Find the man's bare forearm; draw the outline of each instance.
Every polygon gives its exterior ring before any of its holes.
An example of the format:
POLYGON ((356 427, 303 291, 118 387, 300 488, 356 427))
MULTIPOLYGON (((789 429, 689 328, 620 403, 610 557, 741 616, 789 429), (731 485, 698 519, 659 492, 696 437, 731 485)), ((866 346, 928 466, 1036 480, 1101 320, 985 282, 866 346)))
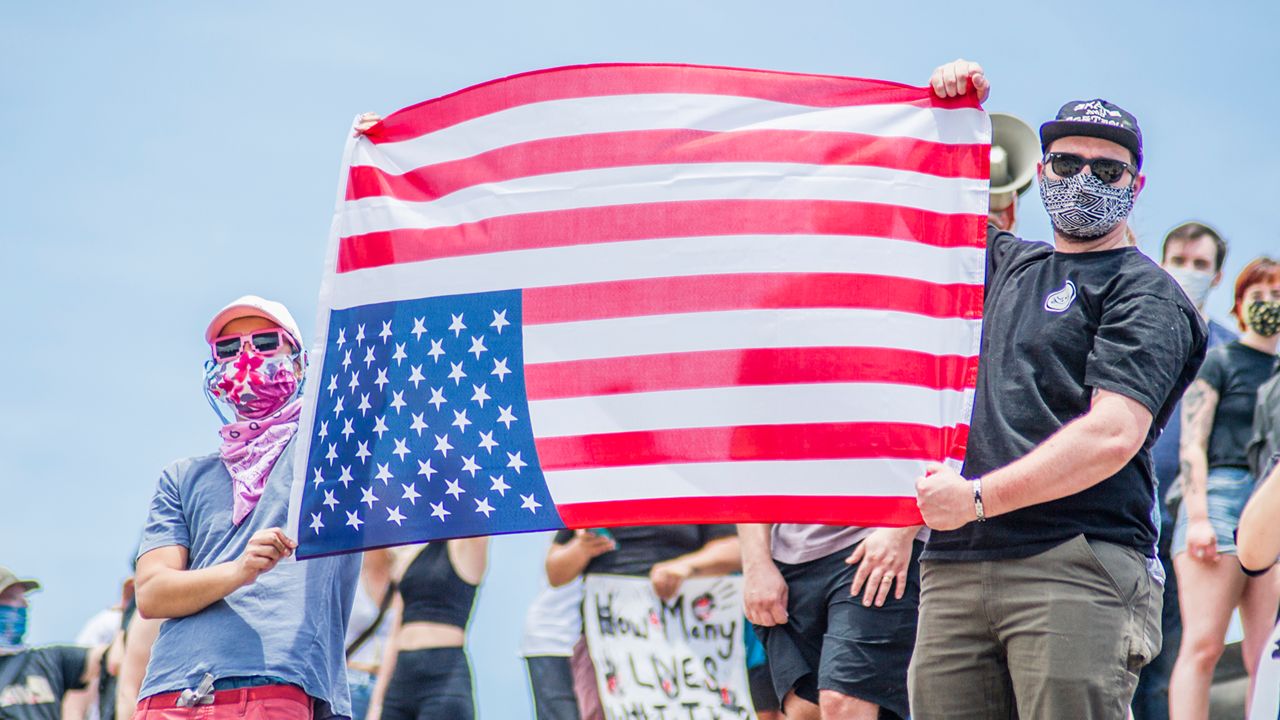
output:
POLYGON ((771 544, 771 524, 738 524, 737 528, 744 571, 765 562, 772 563, 771 544))
POLYGON ((146 618, 175 618, 188 616, 199 612, 245 585, 247 581, 237 562, 231 561, 198 570, 179 570, 171 568, 154 568, 144 575, 140 567, 136 588, 136 593, 139 612, 146 618))
POLYGON ((983 504, 986 516, 994 516, 1076 494, 1103 481, 1121 470, 1140 449, 1152 422, 1150 413, 1136 402, 1109 392, 1106 397, 1096 401, 1089 412, 1066 425, 1023 457, 982 477, 983 504))

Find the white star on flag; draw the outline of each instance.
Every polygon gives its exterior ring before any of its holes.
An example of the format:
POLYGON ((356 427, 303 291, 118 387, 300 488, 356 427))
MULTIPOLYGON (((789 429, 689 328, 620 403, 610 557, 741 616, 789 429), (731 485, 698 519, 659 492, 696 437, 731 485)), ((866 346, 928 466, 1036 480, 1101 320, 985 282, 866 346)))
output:
POLYGON ((477 464, 476 464, 474 456, 464 456, 463 458, 464 464, 461 471, 469 472, 472 478, 474 478, 477 471, 482 468, 477 464))
POLYGON ((426 379, 422 374, 422 365, 411 365, 411 374, 407 381, 413 383, 415 390, 418 389, 420 383, 426 379))
POLYGON ((452 322, 448 329, 455 332, 455 338, 459 336, 461 331, 467 327, 463 322, 463 314, 458 314, 454 315, 451 312, 452 322))
POLYGON ((364 334, 365 324, 359 324, 357 329, 357 333, 355 337, 355 340, 358 346, 361 345, 364 339, 364 334))
POLYGON ((527 466, 527 463, 521 459, 521 451, 517 451, 515 454, 507 453, 509 460, 507 467, 513 468, 517 474, 520 474, 522 468, 527 466))
POLYGON ((437 340, 431 339, 431 347, 427 354, 428 356, 432 357, 435 363, 439 363, 439 357, 446 354, 442 347, 443 340, 437 340))
POLYGON ((493 313, 494 319, 490 326, 496 328, 497 333, 501 334, 503 328, 511 324, 506 318, 507 309, 504 309, 500 312, 495 310, 493 313))
POLYGON ((354 481, 354 479, 350 471, 350 466, 344 465, 341 468, 341 473, 338 481, 344 485, 344 489, 348 488, 350 483, 354 481))
POLYGON ((431 397, 427 402, 435 407, 438 412, 441 405, 447 402, 443 394, 443 388, 431 388, 431 397))
POLYGON ((342 366, 344 371, 346 371, 352 362, 351 357, 351 350, 347 349, 344 353, 344 358, 342 362, 342 366))
POLYGON ((389 430, 385 422, 385 415, 380 415, 375 418, 375 424, 371 432, 377 433, 380 441, 382 438, 383 434, 389 430))
POLYGON ((489 476, 492 483, 491 491, 499 492, 501 496, 505 497, 505 490, 510 488, 509 484, 505 483, 504 476, 500 474, 497 476, 489 476))
POLYGON ((449 443, 447 434, 442 436, 435 436, 436 441, 436 445, 434 449, 441 452, 443 457, 447 457, 448 451, 454 447, 449 443))
POLYGON ((327 389, 329 390, 330 396, 332 396, 337 389, 337 373, 330 375, 330 381, 327 389))
POLYGON ((482 409, 485 401, 492 398, 487 393, 487 384, 484 384, 477 386, 473 384, 474 393, 470 400, 477 402, 482 409))
POLYGON ((389 463, 378 463, 377 465, 378 471, 374 479, 381 480, 385 485, 389 483, 389 480, 394 479, 394 476, 389 469, 389 463))
POLYGON ((358 449, 355 456, 364 464, 372 454, 368 449, 368 441, 358 441, 358 449))
POLYGON ((325 459, 328 460, 331 466, 337 457, 336 448, 336 443, 328 445, 328 451, 325 456, 325 459))
POLYGON ((415 341, 420 341, 421 335, 426 333, 425 321, 425 317, 416 317, 413 321, 413 328, 409 333, 415 336, 415 341))
POLYGON ((405 455, 409 454, 410 452, 404 439, 394 439, 395 447, 392 454, 396 455, 402 462, 405 455))
POLYGON ((451 371, 447 377, 454 380, 456 385, 460 384, 460 380, 468 375, 462 369, 463 362, 456 363, 450 362, 451 367, 451 371))
POLYGON ((428 428, 428 427, 423 418, 424 413, 412 413, 412 424, 410 425, 410 429, 416 431, 418 437, 422 436, 422 430, 428 428))
POLYGON ((318 488, 324 481, 320 470, 318 467, 314 469, 313 481, 314 487, 318 488))
POLYGON ((495 509, 489 504, 487 497, 482 499, 477 501, 477 505, 476 512, 484 514, 487 519, 495 509))
POLYGON ((492 448, 498 446, 498 444, 493 438, 494 431, 487 432, 489 433, 480 432, 480 436, 479 447, 485 449, 487 453, 492 454, 492 448))
POLYGON ((366 351, 364 362, 367 368, 371 366, 376 360, 374 347, 371 345, 366 351))
POLYGON ((336 342, 337 346, 340 350, 346 341, 345 334, 345 328, 339 328, 338 335, 336 342))
POLYGON ((494 364, 495 362, 494 368, 490 375, 497 375, 500 382, 505 382, 505 374, 510 374, 514 371, 509 370, 507 366, 508 358, 504 358, 502 359, 495 359, 494 364))
POLYGON ((483 335, 478 337, 473 336, 471 339, 471 347, 467 352, 474 354, 478 360, 481 354, 487 350, 483 343, 483 335))
POLYGON ((422 496, 416 491, 415 487, 416 483, 411 483, 406 485, 402 483, 403 494, 402 499, 406 499, 409 500, 411 504, 416 505, 416 499, 422 496))
POLYGON ((396 361, 398 368, 402 363, 402 361, 408 357, 405 351, 405 343, 396 343, 394 352, 391 358, 396 361))
POLYGON ((407 405, 403 398, 404 391, 393 391, 393 398, 390 404, 390 406, 396 410, 397 414, 399 414, 401 409, 407 405))
POLYGON ((319 430, 317 434, 317 437, 322 439, 327 437, 328 432, 327 428, 328 424, 328 421, 321 421, 319 430))
POLYGON ((361 413, 361 416, 364 417, 369 409, 371 409, 371 405, 369 401, 370 394, 366 393, 362 393, 360 402, 357 408, 361 413))
POLYGON ((346 511, 347 519, 346 525, 353 527, 357 532, 364 521, 360 520, 356 512, 350 511, 346 511))
POLYGON ((504 424, 504 425, 509 431, 511 422, 516 422, 517 420, 512 411, 512 406, 501 407, 500 405, 499 410, 500 414, 496 421, 504 424))
POLYGON ((522 502, 521 509, 529 509, 531 512, 536 514, 536 509, 542 505, 536 501, 533 494, 527 495, 528 496, 521 494, 522 502))
POLYGON ((344 420, 344 427, 340 434, 342 434, 344 441, 349 440, 349 436, 354 433, 353 423, 353 419, 349 418, 344 420))
POLYGON ((381 331, 379 332, 379 336, 384 344, 386 343, 388 338, 392 336, 391 321, 383 321, 381 331))
POLYGON ((323 504, 331 510, 339 504, 339 503, 334 496, 334 491, 326 489, 324 491, 325 497, 323 504))
POLYGON ((398 526, 402 526, 402 521, 407 518, 399 512, 398 507, 388 509, 388 522, 395 522, 398 526))
POLYGON ((467 417, 467 410, 463 409, 462 411, 453 411, 455 418, 451 425, 459 428, 460 432, 465 433, 466 427, 472 423, 467 417))
POLYGON ((334 412, 335 418, 339 416, 344 409, 343 404, 343 397, 338 395, 334 408, 334 412))
POLYGON ((429 457, 426 461, 418 460, 419 469, 417 474, 425 476, 430 481, 433 475, 439 472, 433 468, 429 457))
POLYGON ((460 495, 467 492, 460 487, 460 481, 454 480, 446 480, 448 488, 445 493, 453 496, 456 500, 460 495))
POLYGON ((358 370, 352 372, 350 380, 348 384, 349 392, 354 396, 355 392, 359 385, 359 375, 358 370))
POLYGON ((384 368, 380 368, 378 372, 377 377, 373 383, 378 386, 379 392, 382 392, 385 385, 389 383, 387 376, 387 370, 384 368))
POLYGON ((362 487, 361 489, 362 497, 360 501, 361 503, 365 503, 370 509, 373 503, 379 499, 373 494, 371 487, 362 487))
POLYGON ((321 513, 312 513, 312 519, 310 526, 317 535, 324 525, 321 519, 321 513))
POLYGON ((442 502, 440 503, 430 503, 431 507, 432 507, 431 516, 439 518, 443 522, 446 516, 450 515, 452 513, 445 509, 442 502))

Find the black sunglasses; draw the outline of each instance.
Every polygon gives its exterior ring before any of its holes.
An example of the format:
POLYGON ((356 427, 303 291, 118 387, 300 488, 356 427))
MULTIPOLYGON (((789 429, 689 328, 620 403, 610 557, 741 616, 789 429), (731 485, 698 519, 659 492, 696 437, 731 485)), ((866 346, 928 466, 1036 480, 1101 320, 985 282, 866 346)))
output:
POLYGON ((1136 180, 1139 171, 1133 164, 1109 158, 1086 158, 1076 154, 1052 152, 1046 154, 1045 161, 1057 176, 1064 178, 1075 176, 1088 166, 1095 177, 1107 184, 1113 184, 1122 178, 1127 169, 1136 180))

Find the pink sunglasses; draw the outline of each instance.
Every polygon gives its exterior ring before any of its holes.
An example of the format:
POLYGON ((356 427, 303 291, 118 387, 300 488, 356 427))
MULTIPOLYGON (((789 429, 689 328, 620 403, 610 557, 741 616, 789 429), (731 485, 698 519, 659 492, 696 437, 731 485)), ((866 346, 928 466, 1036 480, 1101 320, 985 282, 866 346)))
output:
POLYGON ((270 328, 243 334, 232 334, 220 336, 209 342, 215 361, 224 362, 234 359, 240 352, 243 346, 247 343, 258 353, 267 356, 271 356, 282 350, 288 337, 287 333, 279 328, 270 328))

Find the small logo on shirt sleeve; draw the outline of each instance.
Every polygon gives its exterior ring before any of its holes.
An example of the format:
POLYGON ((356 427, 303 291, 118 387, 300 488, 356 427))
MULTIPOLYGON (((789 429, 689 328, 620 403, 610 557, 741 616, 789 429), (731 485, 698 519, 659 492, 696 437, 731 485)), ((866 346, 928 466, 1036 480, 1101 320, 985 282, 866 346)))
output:
POLYGON ((1061 313, 1066 311, 1071 306, 1075 299, 1077 294, 1076 287, 1072 281, 1067 280, 1064 286, 1060 289, 1049 294, 1046 298, 1043 306, 1046 311, 1056 313, 1061 313))

